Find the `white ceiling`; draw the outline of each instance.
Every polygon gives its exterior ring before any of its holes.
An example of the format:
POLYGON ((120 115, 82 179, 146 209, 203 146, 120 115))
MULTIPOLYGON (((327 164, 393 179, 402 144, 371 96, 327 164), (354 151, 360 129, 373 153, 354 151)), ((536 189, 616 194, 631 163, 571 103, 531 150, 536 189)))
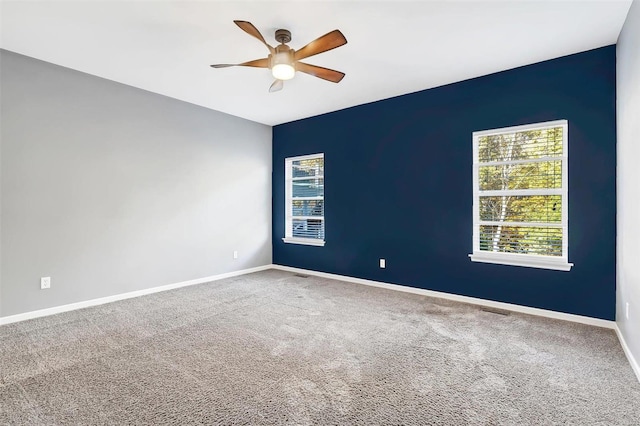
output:
POLYGON ((1 44, 2 48, 98 76, 266 124, 273 125, 491 73, 615 43, 632 0, 572 1, 515 1, 415 1, 411 2, 353 1, 220 2, 210 1, 1 1, 1 44), (292 31, 291 47, 297 49, 319 36, 338 28, 346 35, 347 45, 311 58, 307 62, 343 71, 347 75, 340 84, 334 84, 300 73, 278 93, 267 93, 273 78, 267 69, 243 68, 211 69, 208 64, 241 62, 268 56, 265 47, 233 24, 233 19, 250 20, 271 44, 276 44, 272 34, 279 27, 292 31))

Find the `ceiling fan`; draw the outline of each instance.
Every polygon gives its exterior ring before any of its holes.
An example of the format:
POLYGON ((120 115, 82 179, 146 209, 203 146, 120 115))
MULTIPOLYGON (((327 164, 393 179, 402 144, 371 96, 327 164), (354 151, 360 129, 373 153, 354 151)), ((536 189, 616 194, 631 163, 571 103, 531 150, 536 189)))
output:
POLYGON ((268 92, 280 91, 283 87, 283 82, 294 77, 296 70, 319 78, 336 83, 340 82, 345 75, 344 73, 330 69, 301 62, 302 59, 328 51, 346 44, 347 40, 339 30, 334 30, 318 38, 296 51, 287 45, 291 40, 291 32, 285 29, 278 29, 275 33, 275 39, 281 44, 274 48, 266 42, 264 38, 254 25, 247 21, 234 20, 234 23, 244 31, 259 40, 268 48, 270 53, 267 58, 258 59, 238 64, 215 64, 210 66, 214 68, 222 68, 234 66, 244 66, 270 69, 275 80, 268 92))

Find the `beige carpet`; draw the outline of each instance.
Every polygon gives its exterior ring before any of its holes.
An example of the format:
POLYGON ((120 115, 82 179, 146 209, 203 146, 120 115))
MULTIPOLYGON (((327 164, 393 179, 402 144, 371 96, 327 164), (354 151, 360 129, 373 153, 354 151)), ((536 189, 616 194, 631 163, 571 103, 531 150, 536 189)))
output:
POLYGON ((613 331, 517 314, 501 315, 482 311, 479 307, 369 287, 272 270, 0 327, 0 425, 240 424, 471 425, 640 425, 640 388, 613 331))

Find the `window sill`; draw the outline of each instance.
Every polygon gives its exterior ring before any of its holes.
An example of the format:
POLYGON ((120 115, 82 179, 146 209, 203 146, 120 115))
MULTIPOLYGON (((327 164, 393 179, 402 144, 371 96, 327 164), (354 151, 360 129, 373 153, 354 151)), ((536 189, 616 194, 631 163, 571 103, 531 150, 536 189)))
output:
POLYGON ((286 243, 316 246, 323 246, 325 245, 325 241, 323 240, 307 238, 300 238, 286 237, 281 239, 286 243))
POLYGON ((564 271, 570 271, 573 264, 568 262, 564 259, 551 259, 538 256, 511 254, 481 253, 477 253, 469 254, 471 261, 476 262, 528 267, 564 271))

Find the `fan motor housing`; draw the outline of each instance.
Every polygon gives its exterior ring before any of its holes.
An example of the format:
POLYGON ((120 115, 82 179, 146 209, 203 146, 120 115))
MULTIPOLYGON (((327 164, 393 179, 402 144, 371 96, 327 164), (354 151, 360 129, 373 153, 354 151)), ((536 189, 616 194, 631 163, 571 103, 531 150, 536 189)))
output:
POLYGON ((268 56, 270 64, 268 68, 272 68, 276 65, 281 64, 287 64, 295 67, 295 62, 294 55, 295 51, 286 45, 278 45, 275 49, 275 53, 268 56))

